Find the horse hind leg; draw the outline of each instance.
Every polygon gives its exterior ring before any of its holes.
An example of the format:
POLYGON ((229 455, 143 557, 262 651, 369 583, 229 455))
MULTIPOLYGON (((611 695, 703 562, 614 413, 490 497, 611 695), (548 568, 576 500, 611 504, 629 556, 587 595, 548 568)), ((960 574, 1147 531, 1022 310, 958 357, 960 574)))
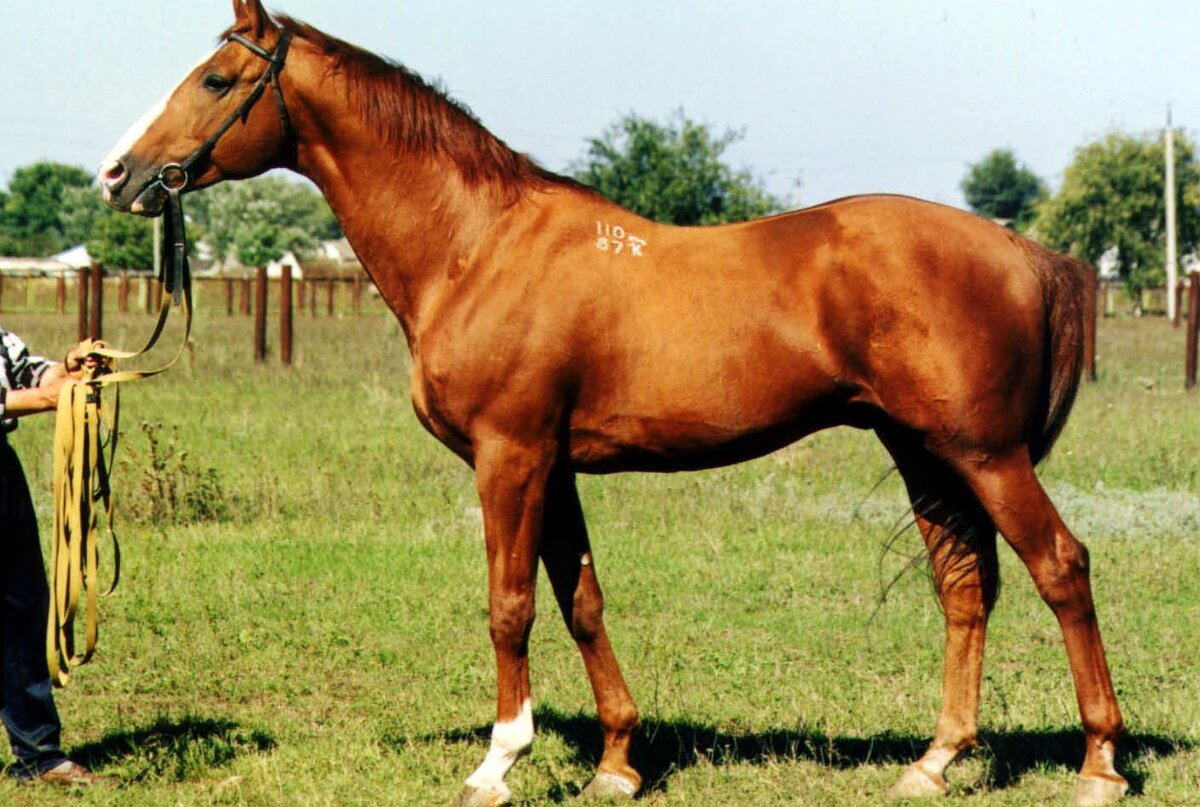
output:
POLYGON ((1038 480, 1026 449, 1022 448, 984 459, 960 460, 954 465, 1029 571, 1039 593, 1059 621, 1073 678, 1086 741, 1086 751, 1076 790, 1075 803, 1079 807, 1094 807, 1116 803, 1128 788, 1128 783, 1113 767, 1117 740, 1124 729, 1101 639, 1089 578, 1089 561, 1086 549, 1069 531, 1038 480))
POLYGON ((948 791, 944 771, 965 750, 975 745, 977 737, 979 695, 987 620, 998 594, 998 566, 995 541, 996 529, 973 495, 942 462, 912 444, 894 437, 884 439, 906 484, 916 521, 928 550, 936 589, 945 619, 945 646, 942 705, 931 744, 921 758, 909 766, 889 794, 893 799, 943 795, 948 791))
POLYGON ((604 751, 595 776, 583 792, 585 798, 632 798, 640 788, 642 778, 629 762, 629 752, 633 734, 639 723, 638 712, 623 678, 604 626, 602 593, 599 587, 583 514, 572 473, 562 470, 551 479, 540 553, 564 620, 580 651, 593 691, 604 736, 604 751))

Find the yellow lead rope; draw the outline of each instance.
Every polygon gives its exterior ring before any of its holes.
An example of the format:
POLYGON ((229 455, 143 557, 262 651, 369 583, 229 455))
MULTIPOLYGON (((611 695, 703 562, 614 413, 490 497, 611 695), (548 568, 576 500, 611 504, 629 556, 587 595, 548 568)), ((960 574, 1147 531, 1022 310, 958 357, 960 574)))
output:
POLYGON ((66 379, 60 391, 56 416, 54 448, 54 528, 51 563, 51 591, 46 640, 47 663, 52 683, 60 688, 68 682, 70 668, 87 663, 94 653, 98 636, 97 602, 100 591, 98 545, 103 531, 111 539, 113 556, 113 578, 104 595, 113 593, 119 578, 120 556, 119 545, 113 527, 113 503, 110 476, 118 438, 119 383, 157 375, 172 366, 186 350, 191 326, 191 282, 184 282, 182 300, 185 321, 183 342, 171 361, 159 369, 109 372, 113 360, 132 358, 148 351, 156 342, 163 329, 173 296, 164 288, 158 319, 147 345, 135 352, 117 351, 85 341, 84 353, 106 359, 95 371, 85 370, 83 379, 66 379), (77 654, 74 621, 82 598, 85 605, 84 650, 77 654), (102 401, 102 388, 113 386, 111 406, 102 401))
POLYGON ((119 545, 112 529, 112 499, 109 477, 117 436, 117 394, 110 409, 101 402, 98 385, 86 380, 67 380, 60 391, 55 433, 54 462, 54 537, 51 562, 52 578, 50 612, 47 624, 47 660, 52 682, 57 686, 66 685, 70 668, 88 662, 94 651, 98 635, 97 600, 100 587, 98 547, 103 516, 113 548, 113 579, 105 594, 111 593, 119 578, 119 545), (86 598, 85 646, 81 655, 75 651, 74 619, 83 594, 86 598), (108 433, 107 446, 101 435, 102 424, 106 425, 108 433))

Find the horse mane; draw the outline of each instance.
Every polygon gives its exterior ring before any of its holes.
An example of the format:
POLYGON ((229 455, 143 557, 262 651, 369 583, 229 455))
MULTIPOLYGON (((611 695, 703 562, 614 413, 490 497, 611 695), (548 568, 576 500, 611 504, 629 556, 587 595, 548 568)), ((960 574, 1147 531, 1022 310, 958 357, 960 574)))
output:
POLYGON ((411 153, 436 155, 449 159, 458 169, 466 182, 474 187, 492 181, 513 189, 564 180, 542 168, 528 156, 515 151, 484 127, 466 106, 448 97, 443 90, 402 65, 329 35, 308 24, 281 14, 275 20, 282 29, 318 48, 331 62, 331 70, 343 78, 348 88, 350 106, 389 143, 411 153))

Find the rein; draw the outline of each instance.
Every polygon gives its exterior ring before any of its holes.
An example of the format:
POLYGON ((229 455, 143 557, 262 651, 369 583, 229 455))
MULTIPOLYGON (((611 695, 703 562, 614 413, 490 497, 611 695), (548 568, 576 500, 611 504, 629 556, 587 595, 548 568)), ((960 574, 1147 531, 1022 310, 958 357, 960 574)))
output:
POLYGON ((118 440, 119 383, 155 376, 174 365, 188 346, 192 321, 192 292, 185 223, 180 196, 190 183, 189 170, 209 157, 217 142, 239 118, 243 121, 271 83, 287 140, 295 137, 278 82, 290 42, 291 32, 283 33, 273 54, 235 32, 228 36, 270 63, 240 106, 193 153, 179 163, 167 163, 144 185, 143 192, 158 183, 168 196, 163 210, 164 232, 159 279, 163 290, 157 319, 148 341, 137 351, 114 350, 99 343, 84 342, 85 353, 102 359, 94 370, 85 370, 84 378, 64 380, 59 396, 54 443, 54 528, 51 563, 51 590, 45 654, 52 683, 60 688, 68 682, 70 669, 88 662, 94 653, 98 637, 97 601, 100 594, 98 542, 105 531, 113 546, 113 575, 104 597, 114 592, 120 575, 120 548, 113 526, 113 501, 109 477, 118 440), (152 370, 110 371, 114 360, 127 360, 146 353, 157 343, 173 306, 182 306, 185 330, 180 348, 166 365, 152 370), (85 604, 84 650, 76 653, 74 620, 82 598, 85 604), (111 406, 101 399, 102 388, 113 387, 111 406))

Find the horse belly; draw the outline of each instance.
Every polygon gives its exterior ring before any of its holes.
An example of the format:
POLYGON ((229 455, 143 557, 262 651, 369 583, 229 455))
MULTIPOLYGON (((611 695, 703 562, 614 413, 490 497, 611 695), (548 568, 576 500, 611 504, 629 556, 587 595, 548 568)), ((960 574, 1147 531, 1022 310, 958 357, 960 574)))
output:
POLYGON ((708 363, 699 367, 652 365, 641 373, 632 373, 624 383, 607 386, 601 393, 582 396, 570 419, 570 456, 577 469, 593 472, 636 470, 672 471, 721 466, 767 454, 811 432, 839 423, 852 390, 843 387, 816 362, 794 353, 773 360, 745 358, 727 363, 708 363))

